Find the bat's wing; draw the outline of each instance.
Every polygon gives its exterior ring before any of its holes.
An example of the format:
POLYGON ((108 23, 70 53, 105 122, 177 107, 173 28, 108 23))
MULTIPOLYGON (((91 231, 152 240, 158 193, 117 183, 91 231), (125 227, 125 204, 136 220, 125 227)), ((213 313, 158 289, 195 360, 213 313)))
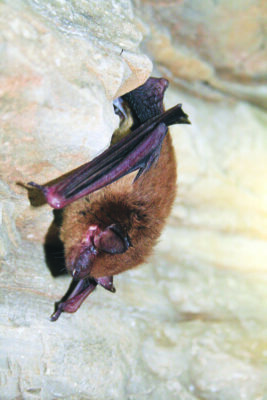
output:
POLYGON ((41 190, 44 194, 48 203, 54 208, 61 208, 74 201, 80 198, 104 187, 113 182, 134 171, 139 170, 137 177, 144 171, 148 170, 158 156, 162 142, 167 132, 167 126, 178 123, 190 123, 187 116, 183 111, 180 104, 164 112, 163 109, 163 96, 168 82, 164 79, 150 78, 145 84, 125 95, 122 99, 127 101, 133 114, 135 129, 128 135, 102 153, 90 162, 83 165, 56 184, 42 186, 30 181, 29 185, 36 187, 41 190))

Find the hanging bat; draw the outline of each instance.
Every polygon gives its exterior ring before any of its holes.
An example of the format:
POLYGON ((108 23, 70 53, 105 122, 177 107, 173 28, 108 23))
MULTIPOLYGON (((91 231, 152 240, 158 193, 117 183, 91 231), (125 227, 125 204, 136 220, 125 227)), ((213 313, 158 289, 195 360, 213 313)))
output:
POLYGON ((28 183, 41 190, 49 204, 54 208, 63 208, 63 221, 60 230, 60 237, 64 245, 66 268, 74 278, 66 294, 56 305, 56 309, 51 317, 51 321, 56 321, 62 312, 73 313, 78 309, 88 295, 99 285, 114 293, 113 276, 143 263, 151 253, 159 237, 172 206, 176 191, 176 162, 168 126, 175 124, 186 124, 190 123, 180 104, 164 112, 163 101, 164 94, 169 82, 163 78, 149 78, 143 85, 119 98, 114 103, 114 110, 120 116, 122 121, 128 118, 126 109, 130 110, 133 123, 130 132, 120 140, 94 159, 80 167, 55 184, 42 186, 32 182, 28 183))

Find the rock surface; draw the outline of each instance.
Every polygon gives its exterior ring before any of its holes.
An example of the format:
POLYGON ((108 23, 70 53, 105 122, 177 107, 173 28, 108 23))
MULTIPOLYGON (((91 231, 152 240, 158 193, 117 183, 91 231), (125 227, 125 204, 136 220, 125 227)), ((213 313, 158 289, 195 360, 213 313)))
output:
POLYGON ((166 74, 184 88, 189 89, 196 95, 212 100, 230 95, 250 102, 266 109, 267 101, 267 3, 260 0, 225 0, 194 2, 189 0, 177 1, 158 1, 136 0, 136 13, 139 17, 144 35, 144 43, 147 50, 157 63, 162 72, 166 74))
MULTIPOLYGON (((122 0, 117 2, 103 1, 15 1, 0 4, 1 35, 0 56, 1 75, 0 96, 1 163, 0 302, 0 373, 1 399, 105 399, 128 400, 148 399, 264 400, 267 392, 267 274, 267 217, 266 63, 266 6, 260 1, 207 1, 196 4, 189 1, 154 2, 122 0), (46 182, 90 159, 106 147, 119 120, 113 114, 112 99, 140 84, 150 75, 152 65, 146 53, 155 61, 156 73, 166 75, 172 82, 166 98, 167 107, 182 101, 184 110, 189 114, 192 125, 171 128, 178 161, 178 196, 169 222, 149 264, 115 277, 116 295, 99 289, 88 299, 76 314, 63 314, 55 324, 48 321, 54 304, 65 292, 70 280, 68 276, 52 277, 42 247, 53 216, 49 206, 31 207, 25 189, 17 184, 30 181, 46 182)), ((58 253, 58 263, 64 254, 58 253)))

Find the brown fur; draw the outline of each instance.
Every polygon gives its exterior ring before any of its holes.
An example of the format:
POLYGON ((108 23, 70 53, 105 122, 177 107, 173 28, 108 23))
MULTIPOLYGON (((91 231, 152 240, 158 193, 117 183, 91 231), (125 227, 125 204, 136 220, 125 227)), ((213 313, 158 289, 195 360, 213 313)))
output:
POLYGON ((128 235, 132 245, 124 254, 111 255, 103 252, 95 258, 90 275, 96 278, 118 274, 128 269, 132 268, 145 261, 151 253, 154 246, 162 231, 165 221, 169 214, 175 197, 176 189, 176 162, 170 134, 168 133, 163 141, 161 153, 157 164, 152 166, 150 170, 142 176, 132 185, 135 173, 128 175, 105 188, 75 202, 65 208, 63 216, 63 223, 61 229, 61 238, 64 244, 67 267, 70 255, 78 247, 85 233, 90 225, 97 225, 103 229, 112 224, 119 224, 128 235))

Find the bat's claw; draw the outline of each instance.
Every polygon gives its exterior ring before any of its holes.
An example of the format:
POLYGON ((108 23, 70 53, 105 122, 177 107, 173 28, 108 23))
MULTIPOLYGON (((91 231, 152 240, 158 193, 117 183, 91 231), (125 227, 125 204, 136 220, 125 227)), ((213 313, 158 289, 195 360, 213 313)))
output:
POLYGON ((187 115, 185 113, 185 116, 180 117, 180 123, 183 124, 191 124, 190 120, 189 120, 187 115))
POLYGON ((123 105, 123 100, 120 96, 119 98, 117 98, 113 101, 113 105, 115 114, 117 114, 121 119, 122 120, 127 119, 127 114, 123 105))
POLYGON ((44 186, 43 186, 31 181, 32 182, 28 182, 27 185, 31 186, 43 192, 44 192, 44 186))

